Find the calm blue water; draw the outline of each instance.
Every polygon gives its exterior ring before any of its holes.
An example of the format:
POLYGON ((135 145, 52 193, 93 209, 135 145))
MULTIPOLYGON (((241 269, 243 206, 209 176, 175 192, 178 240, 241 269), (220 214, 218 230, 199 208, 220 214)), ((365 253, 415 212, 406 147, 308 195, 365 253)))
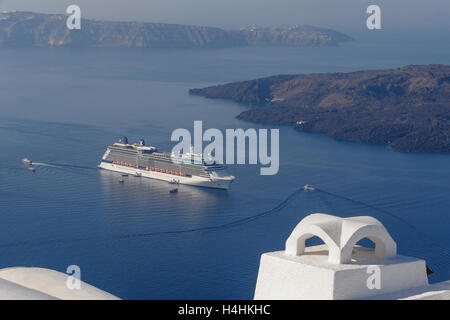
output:
POLYGON ((205 128, 263 127, 236 120, 234 116, 247 108, 230 102, 188 96, 187 90, 194 87, 284 73, 332 72, 397 67, 408 64, 431 63, 450 63, 450 42, 440 40, 424 42, 411 41, 400 38, 382 42, 363 41, 335 48, 235 48, 231 49, 136 52, 114 51, 20 50, 0 49, 0 253, 1 267, 23 265, 53 268, 64 272, 69 264, 81 266, 82 279, 125 299, 195 299, 252 299, 261 252, 281 250, 285 241, 296 224, 308 213, 323 212, 342 216, 371 215, 381 219, 398 243, 400 253, 425 258, 436 273, 429 280, 438 281, 450 278, 449 222, 450 190, 450 156, 393 152, 387 147, 334 141, 315 134, 298 133, 290 128, 281 127, 281 154, 279 175, 259 176, 259 168, 254 166, 232 166, 229 171, 238 178, 228 192, 182 186, 178 194, 170 196, 168 183, 130 177, 121 185, 118 174, 96 170, 96 166, 107 145, 122 135, 128 135, 132 141, 140 137, 162 149, 171 149, 170 134, 174 128, 192 128, 193 120, 203 120, 205 128), (307 181, 324 191, 300 193, 276 212, 237 226, 206 231, 163 234, 167 231, 179 231, 222 225, 267 211, 283 202, 289 195, 307 181), (20 162, 24 156, 40 163, 35 174, 28 173, 20 162))

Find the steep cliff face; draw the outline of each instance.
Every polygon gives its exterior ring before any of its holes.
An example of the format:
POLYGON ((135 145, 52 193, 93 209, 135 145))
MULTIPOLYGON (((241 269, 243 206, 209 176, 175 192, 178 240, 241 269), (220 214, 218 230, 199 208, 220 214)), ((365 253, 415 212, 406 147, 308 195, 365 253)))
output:
POLYGON ((0 13, 0 44, 4 45, 52 47, 70 46, 89 47, 113 47, 136 48, 165 47, 206 47, 239 46, 247 43, 238 35, 216 28, 168 24, 125 22, 106 22, 90 20, 82 20, 82 30, 68 30, 66 26, 67 16, 61 15, 38 14, 26 12, 0 13))
POLYGON ((252 29, 245 28, 238 31, 228 31, 212 27, 154 23, 120 22, 109 22, 90 20, 82 20, 82 30, 68 30, 66 26, 67 16, 63 15, 40 14, 28 12, 7 12, 0 14, 0 45, 11 46, 67 47, 142 48, 164 47, 171 48, 198 47, 228 47, 252 45, 285 45, 318 46, 335 45, 351 38, 333 31, 311 27, 299 27, 283 29, 259 29, 255 34, 252 29))
POLYGON ((250 105, 265 103, 265 108, 251 109, 240 114, 237 118, 260 123, 292 125, 299 131, 321 132, 331 137, 349 141, 385 143, 398 150, 414 152, 439 152, 450 153, 450 66, 431 65, 429 66, 409 66, 392 70, 355 72, 351 73, 323 74, 276 76, 267 78, 228 84, 201 89, 193 89, 189 93, 212 98, 229 99, 250 105))
POLYGON ((354 39, 344 34, 328 29, 319 28, 306 25, 302 26, 298 25, 292 27, 282 28, 268 28, 258 27, 253 25, 245 28, 241 28, 237 33, 243 36, 250 45, 275 45, 298 46, 332 46, 337 45, 342 42, 354 41, 354 39))

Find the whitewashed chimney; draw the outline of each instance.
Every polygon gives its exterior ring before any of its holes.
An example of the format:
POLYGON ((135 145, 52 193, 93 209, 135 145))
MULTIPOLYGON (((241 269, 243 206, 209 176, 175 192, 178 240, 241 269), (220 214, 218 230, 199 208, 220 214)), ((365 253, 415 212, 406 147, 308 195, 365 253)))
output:
POLYGON ((417 258, 397 255, 397 248, 396 244, 385 228, 377 219, 366 216, 342 218, 326 214, 313 214, 304 218, 296 227, 286 242, 286 246, 284 251, 266 253, 262 255, 254 298, 274 300, 281 299, 291 300, 304 299, 361 299, 419 288, 428 287, 425 261, 417 258), (305 241, 313 237, 318 237, 323 241, 324 245, 305 247, 305 241), (374 250, 356 245, 361 239, 370 239, 375 245, 374 250))

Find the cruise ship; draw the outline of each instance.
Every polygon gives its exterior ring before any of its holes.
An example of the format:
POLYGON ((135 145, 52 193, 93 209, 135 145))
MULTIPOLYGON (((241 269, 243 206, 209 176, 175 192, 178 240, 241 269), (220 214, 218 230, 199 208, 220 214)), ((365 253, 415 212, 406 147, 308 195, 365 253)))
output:
POLYGON ((226 173, 226 167, 204 159, 203 156, 194 154, 192 150, 188 153, 181 155, 181 159, 177 158, 172 157, 172 153, 166 152, 159 152, 154 146, 146 146, 142 138, 139 143, 129 144, 126 136, 119 140, 119 141, 108 147, 102 158, 99 168, 137 176, 151 178, 165 181, 176 184, 183 184, 201 187, 224 189, 228 189, 235 177, 226 173), (190 161, 181 161, 186 159, 190 161))

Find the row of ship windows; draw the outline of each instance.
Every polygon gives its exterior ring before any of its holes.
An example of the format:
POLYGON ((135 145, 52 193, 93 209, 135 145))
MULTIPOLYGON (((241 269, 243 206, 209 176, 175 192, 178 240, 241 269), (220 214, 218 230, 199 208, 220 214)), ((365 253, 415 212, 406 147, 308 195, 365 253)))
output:
MULTIPOLYGON (((169 174, 175 175, 179 176, 192 177, 191 175, 174 171, 150 167, 147 167, 146 170, 151 171, 159 172, 169 174)), ((131 167, 135 168, 137 167, 136 164, 131 164, 118 161, 113 161, 113 164, 131 167)))

